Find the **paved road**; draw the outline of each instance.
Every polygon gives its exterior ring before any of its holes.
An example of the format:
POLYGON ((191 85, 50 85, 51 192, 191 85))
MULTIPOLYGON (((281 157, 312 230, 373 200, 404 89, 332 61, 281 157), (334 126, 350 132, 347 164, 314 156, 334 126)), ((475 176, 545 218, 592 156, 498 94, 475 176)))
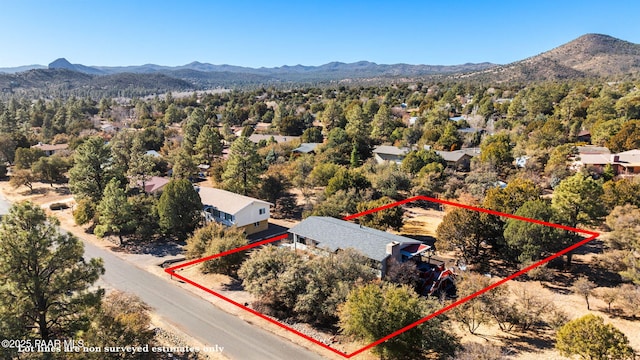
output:
MULTIPOLYGON (((314 353, 264 330, 249 324, 240 319, 217 308, 209 302, 138 267, 91 243, 85 242, 85 254, 87 258, 99 257, 103 259, 106 271, 99 282, 110 287, 135 294, 153 308, 154 312, 190 336, 195 338, 206 346, 215 346, 224 347, 223 354, 232 359, 248 360, 257 359, 294 359, 298 360, 315 359, 323 359, 320 355, 314 353)), ((0 195, 0 214, 7 214, 11 203, 0 195)))
POLYGON ((223 354, 232 359, 294 359, 298 360, 311 359, 322 359, 322 357, 269 332, 251 325, 236 317, 218 309, 209 302, 152 274, 147 272, 92 244, 85 242, 85 253, 88 258, 101 257, 104 261, 106 272, 100 280, 111 287, 136 294, 145 302, 151 306, 157 314, 207 346, 224 346, 223 354))

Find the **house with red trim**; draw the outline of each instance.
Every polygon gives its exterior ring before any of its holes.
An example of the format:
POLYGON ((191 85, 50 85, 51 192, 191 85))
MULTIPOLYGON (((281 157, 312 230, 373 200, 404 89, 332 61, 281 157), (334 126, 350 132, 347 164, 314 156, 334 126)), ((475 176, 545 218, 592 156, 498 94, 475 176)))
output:
POLYGON ((640 149, 636 149, 615 154, 599 153, 581 153, 574 163, 575 168, 585 166, 590 167, 601 173, 604 171, 605 166, 611 165, 616 175, 629 176, 635 176, 640 174, 640 149))

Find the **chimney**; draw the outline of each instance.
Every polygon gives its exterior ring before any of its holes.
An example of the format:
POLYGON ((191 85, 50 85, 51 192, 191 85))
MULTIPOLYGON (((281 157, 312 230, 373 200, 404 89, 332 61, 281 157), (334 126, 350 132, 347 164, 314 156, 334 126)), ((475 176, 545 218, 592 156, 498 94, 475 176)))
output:
POLYGON ((394 259, 399 263, 401 262, 400 249, 400 243, 396 241, 392 241, 386 245, 386 253, 391 256, 389 257, 394 259))
POLYGON ((619 162, 619 155, 614 154, 610 157, 612 158, 612 162, 614 163, 619 162))

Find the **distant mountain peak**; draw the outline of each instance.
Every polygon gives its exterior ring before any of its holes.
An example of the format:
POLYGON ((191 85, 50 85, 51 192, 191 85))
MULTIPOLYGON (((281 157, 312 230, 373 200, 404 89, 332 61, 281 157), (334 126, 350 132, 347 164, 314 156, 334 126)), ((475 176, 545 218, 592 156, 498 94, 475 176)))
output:
POLYGON ((67 59, 63 58, 58 58, 49 64, 48 67, 50 69, 61 69, 76 70, 74 65, 70 63, 67 59))
POLYGON ((490 81, 527 81, 550 80, 605 76, 611 76, 627 74, 640 73, 640 45, 616 38, 608 35, 594 33, 590 33, 581 36, 567 43, 561 45, 553 49, 531 57, 495 68, 470 74, 472 77, 486 79, 490 81))
POLYGON ((69 62, 66 58, 58 58, 49 64, 48 67, 50 69, 64 69, 83 73, 95 75, 101 75, 105 73, 98 69, 79 64, 73 64, 69 62))

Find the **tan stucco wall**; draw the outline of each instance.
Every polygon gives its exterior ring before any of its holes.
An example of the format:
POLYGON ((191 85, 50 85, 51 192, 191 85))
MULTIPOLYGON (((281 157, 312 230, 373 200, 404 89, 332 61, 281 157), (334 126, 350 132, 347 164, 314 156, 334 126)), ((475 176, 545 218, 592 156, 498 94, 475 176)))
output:
POLYGON ((247 235, 253 234, 258 232, 263 231, 268 229, 268 220, 264 220, 259 222, 259 226, 255 226, 254 224, 250 224, 243 227, 240 227, 240 229, 244 230, 247 235))

